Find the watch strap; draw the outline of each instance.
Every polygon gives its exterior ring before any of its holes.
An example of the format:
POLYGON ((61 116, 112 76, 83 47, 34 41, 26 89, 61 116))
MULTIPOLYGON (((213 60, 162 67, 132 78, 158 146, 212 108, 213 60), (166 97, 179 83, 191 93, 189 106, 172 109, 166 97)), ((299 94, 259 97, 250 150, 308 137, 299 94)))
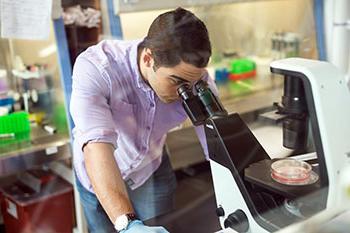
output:
POLYGON ((137 219, 136 214, 134 213, 130 213, 126 214, 126 215, 129 221, 130 222, 137 219))

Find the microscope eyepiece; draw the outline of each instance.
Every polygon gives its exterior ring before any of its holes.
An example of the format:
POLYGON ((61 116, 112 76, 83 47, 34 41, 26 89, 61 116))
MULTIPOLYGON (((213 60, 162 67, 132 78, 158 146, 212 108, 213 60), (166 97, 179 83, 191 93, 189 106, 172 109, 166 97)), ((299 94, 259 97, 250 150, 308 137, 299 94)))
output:
POLYGON ((192 88, 191 86, 185 83, 178 87, 177 92, 180 97, 182 100, 182 104, 187 114, 191 120, 194 125, 197 126, 203 124, 207 117, 207 116, 201 103, 198 97, 193 93, 192 88))
POLYGON ((202 80, 198 81, 195 85, 195 88, 198 93, 202 92, 206 90, 208 88, 207 83, 202 80))
POLYGON ((227 115, 226 111, 223 107, 220 102, 212 92, 208 86, 207 82, 201 80, 196 83, 194 88, 188 84, 185 83, 178 87, 177 92, 179 96, 180 96, 182 100, 182 104, 186 112, 195 126, 199 125, 204 123, 206 119, 210 117, 217 116, 227 115))
POLYGON ((213 117, 211 116, 227 115, 226 111, 217 97, 216 97, 208 86, 207 82, 201 80, 195 84, 195 88, 198 94, 198 97, 203 105, 208 115, 208 116, 213 117))
POLYGON ((192 97, 193 95, 192 91, 189 85, 185 83, 186 84, 182 84, 177 90, 178 95, 184 100, 186 100, 192 97))

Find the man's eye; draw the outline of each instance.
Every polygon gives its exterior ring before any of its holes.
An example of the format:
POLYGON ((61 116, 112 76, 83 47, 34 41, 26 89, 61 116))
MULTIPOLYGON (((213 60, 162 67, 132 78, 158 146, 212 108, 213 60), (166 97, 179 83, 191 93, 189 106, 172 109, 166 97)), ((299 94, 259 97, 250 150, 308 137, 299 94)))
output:
POLYGON ((176 85, 178 85, 182 83, 182 81, 174 79, 170 79, 171 84, 176 85))

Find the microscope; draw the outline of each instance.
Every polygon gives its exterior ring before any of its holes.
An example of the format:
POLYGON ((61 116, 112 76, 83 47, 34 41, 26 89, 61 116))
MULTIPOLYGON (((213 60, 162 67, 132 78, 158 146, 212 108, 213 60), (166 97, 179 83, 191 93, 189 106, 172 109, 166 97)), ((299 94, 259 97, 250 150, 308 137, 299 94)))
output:
POLYGON ((205 130, 207 144, 217 205, 216 213, 220 221, 221 227, 229 232, 250 232, 255 233, 274 232, 286 229, 291 229, 284 232, 312 232, 305 229, 322 221, 335 215, 350 208, 350 107, 350 94, 343 74, 332 65, 326 62, 297 58, 289 58, 272 62, 270 66, 271 72, 284 78, 284 92, 281 103, 274 103, 277 122, 282 123, 283 133, 283 146, 293 150, 289 160, 305 163, 309 166, 312 174, 305 183, 281 182, 273 177, 273 163, 280 161, 270 157, 242 119, 237 113, 229 114, 204 81, 198 82, 193 89, 185 85, 178 88, 178 93, 182 100, 183 106, 194 126, 202 125, 205 130))

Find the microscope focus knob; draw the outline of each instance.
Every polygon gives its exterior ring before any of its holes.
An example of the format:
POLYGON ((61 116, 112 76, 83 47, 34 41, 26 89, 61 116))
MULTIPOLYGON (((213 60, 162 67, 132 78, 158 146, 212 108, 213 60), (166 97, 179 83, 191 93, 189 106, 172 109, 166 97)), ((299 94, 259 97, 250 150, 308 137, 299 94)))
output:
POLYGON ((223 217, 225 215, 225 211, 224 211, 223 207, 219 206, 216 210, 216 215, 219 217, 223 217))
POLYGON ((249 224, 248 219, 246 215, 241 209, 237 210, 233 213, 232 213, 226 218, 224 222, 224 226, 225 228, 229 228, 229 227, 238 232, 241 233, 247 232, 249 228, 249 224))

